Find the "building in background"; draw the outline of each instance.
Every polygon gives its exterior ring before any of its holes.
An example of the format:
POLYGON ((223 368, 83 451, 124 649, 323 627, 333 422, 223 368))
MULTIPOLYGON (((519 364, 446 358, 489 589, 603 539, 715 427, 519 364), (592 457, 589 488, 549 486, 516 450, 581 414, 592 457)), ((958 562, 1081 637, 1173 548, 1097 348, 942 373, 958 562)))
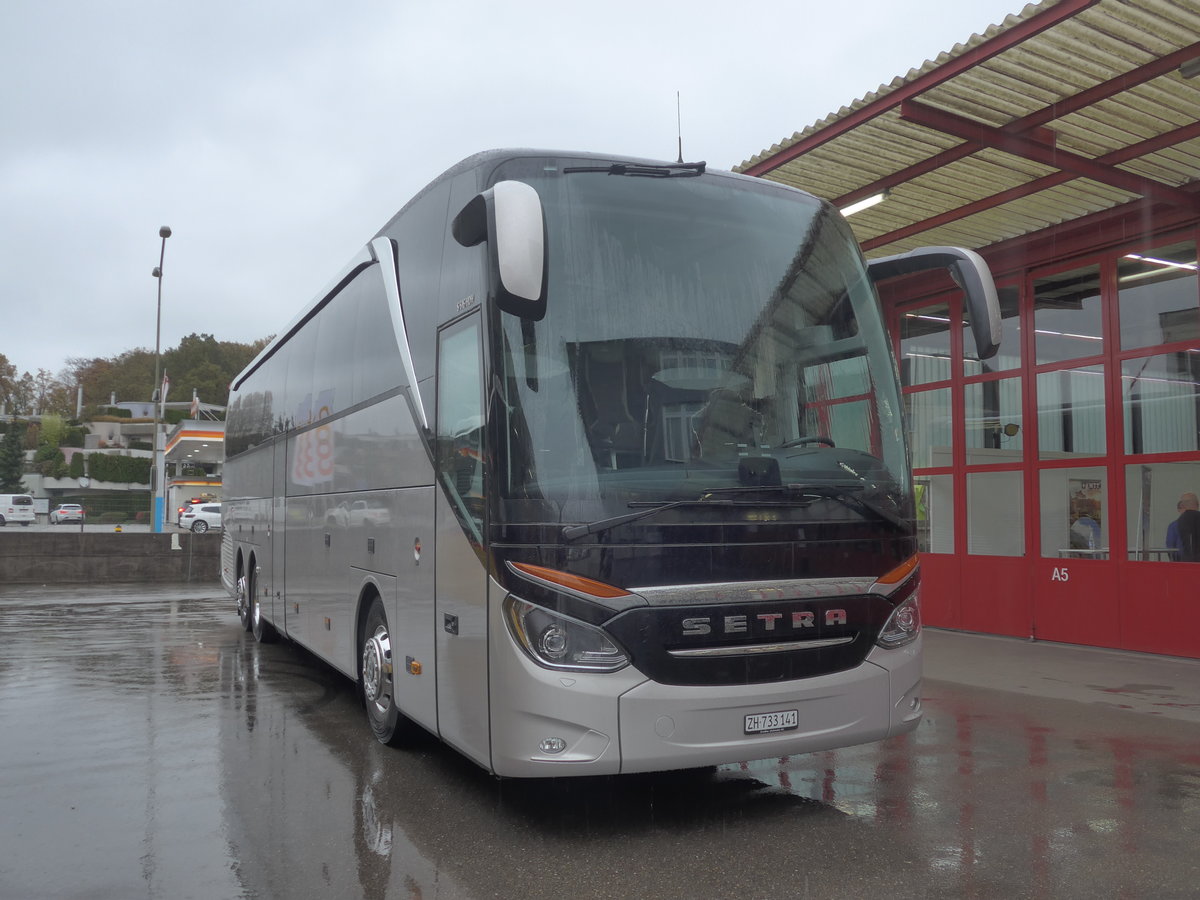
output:
POLYGON ((1182 494, 1200 491, 1200 290, 1197 272, 1200 200, 1200 7, 1180 0, 1049 0, 1025 10, 742 164, 738 171, 800 187, 842 208, 871 259, 926 244, 975 248, 989 261, 1000 289, 1006 334, 998 357, 980 362, 969 342, 959 293, 951 281, 912 276, 882 285, 881 295, 893 324, 920 495, 925 620, 933 626, 1200 658, 1200 567, 1179 561, 1167 535, 1182 494))

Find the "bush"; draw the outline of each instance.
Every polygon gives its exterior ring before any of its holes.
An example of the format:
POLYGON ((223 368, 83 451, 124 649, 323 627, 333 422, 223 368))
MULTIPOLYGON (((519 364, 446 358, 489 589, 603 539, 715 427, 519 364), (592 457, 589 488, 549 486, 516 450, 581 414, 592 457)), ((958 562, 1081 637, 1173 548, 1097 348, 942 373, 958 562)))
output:
POLYGON ((56 446, 42 446, 36 450, 33 461, 35 470, 44 476, 55 478, 64 478, 68 476, 69 470, 63 452, 56 446))
POLYGON ((99 515, 99 524, 116 524, 125 522, 128 517, 125 513, 119 512, 109 512, 99 515))
POLYGON ((59 447, 83 448, 85 441, 85 437, 90 431, 85 427, 71 427, 66 429, 59 443, 59 447))
POLYGON ((150 479, 151 459, 142 457, 130 457, 95 453, 90 455, 89 465, 92 478, 99 481, 129 484, 148 484, 150 479))

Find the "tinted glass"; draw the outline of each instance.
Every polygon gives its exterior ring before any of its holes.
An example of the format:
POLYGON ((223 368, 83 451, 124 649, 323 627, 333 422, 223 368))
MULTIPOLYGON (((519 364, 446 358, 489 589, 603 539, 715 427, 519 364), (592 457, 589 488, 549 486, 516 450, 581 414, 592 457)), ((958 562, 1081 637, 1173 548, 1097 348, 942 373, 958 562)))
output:
POLYGON ((439 473, 446 491, 463 526, 477 542, 481 539, 484 498, 482 375, 480 353, 480 327, 477 315, 446 329, 440 336, 438 358, 437 452, 439 473))
POLYGON ((1200 450, 1200 350, 1191 349, 1169 354, 1126 360, 1122 364, 1121 396, 1123 409, 1125 451, 1130 454, 1193 451, 1200 450))
POLYGON ((906 387, 948 380, 951 376, 951 352, 950 341, 951 321, 948 306, 943 303, 930 306, 905 310, 900 315, 900 367, 902 382, 906 387))
POLYGON ((1109 539, 1107 473, 1103 467, 1045 469, 1040 474, 1041 552, 1044 557, 1097 559, 1108 558, 1109 539))
POLYGON ((1153 562, 1184 562, 1184 540, 1187 530, 1181 536, 1179 519, 1186 509, 1200 507, 1197 493, 1200 489, 1200 462, 1130 464, 1125 470, 1128 555, 1130 559, 1153 562))
POLYGON ((1034 322, 1038 363, 1048 363, 1099 355, 1102 351, 1102 317, 1099 266, 1089 266, 1083 268, 1038 279, 1034 283, 1034 322))
POLYGON ((853 238, 837 212, 796 191, 719 176, 672 178, 611 177, 603 173, 564 174, 543 164, 511 171, 536 186, 545 207, 550 254, 548 314, 539 323, 501 316, 504 407, 510 414, 502 456, 508 463, 503 491, 512 498, 537 498, 559 505, 563 519, 628 513, 628 503, 693 498, 710 489, 820 481, 879 491, 897 509, 912 500, 894 365, 875 296, 853 238))
POLYGON ((1122 347, 1128 349, 1200 338, 1200 292, 1198 288, 1196 244, 1188 241, 1140 253, 1130 253, 1118 261, 1118 289, 1122 347))
POLYGON ((907 413, 906 418, 914 468, 939 467, 952 465, 952 401, 951 388, 938 389, 909 393, 904 396, 907 413))
POLYGON ((1106 450, 1106 422, 1104 396, 1104 366, 1097 365, 1044 373, 1037 375, 1038 431, 1039 452, 1042 459, 1051 459, 1071 455, 1103 455, 1106 450))
POLYGON ((1021 460, 1023 453, 1021 378, 1013 377, 968 384, 964 387, 966 446, 967 464, 989 464, 1021 460))
POLYGON ((1019 290, 1015 287, 998 287, 998 296, 1002 319, 1002 339, 998 352, 992 357, 983 361, 977 358, 974 339, 967 322, 963 322, 963 349, 964 353, 963 372, 967 376, 1018 369, 1021 365, 1021 332, 1019 312, 1019 290))

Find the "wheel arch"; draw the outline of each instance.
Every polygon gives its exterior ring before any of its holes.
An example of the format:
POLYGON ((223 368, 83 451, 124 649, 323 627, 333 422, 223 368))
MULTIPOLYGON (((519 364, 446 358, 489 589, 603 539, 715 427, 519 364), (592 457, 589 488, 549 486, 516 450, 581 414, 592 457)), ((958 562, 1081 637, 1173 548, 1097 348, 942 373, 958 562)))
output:
POLYGON ((376 597, 383 603, 385 616, 391 628, 391 617, 382 588, 374 576, 367 573, 359 587, 355 610, 354 633, 356 638, 355 649, 355 664, 356 680, 361 688, 362 678, 362 662, 360 649, 364 639, 368 613, 376 597))

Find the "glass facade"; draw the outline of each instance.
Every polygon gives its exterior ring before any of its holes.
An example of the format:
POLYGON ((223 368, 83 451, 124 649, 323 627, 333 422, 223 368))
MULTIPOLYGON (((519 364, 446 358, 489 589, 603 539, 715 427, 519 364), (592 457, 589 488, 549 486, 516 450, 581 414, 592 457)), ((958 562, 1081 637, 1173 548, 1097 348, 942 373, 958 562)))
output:
POLYGON ((1050 576, 1065 586, 1077 566, 1101 562, 1164 563, 1182 559, 1175 521, 1200 490, 1200 281, 1194 232, 1122 246, 1047 269, 1009 272, 998 283, 1005 334, 998 354, 988 361, 975 358, 960 299, 932 283, 925 299, 909 285, 904 299, 884 297, 893 306, 909 436, 912 448, 921 550, 928 554, 956 554, 966 568, 972 559, 1027 557, 1050 561, 1050 576))
POLYGON ((1098 265, 1090 265, 1054 275, 1035 279, 1033 285, 1034 304, 1033 321, 1037 363, 1053 363, 1099 355, 1103 350, 1103 323, 1100 270, 1098 265))
POLYGON ((1118 260, 1117 267, 1121 348, 1130 349, 1200 339, 1200 308, 1198 304, 1196 242, 1189 240, 1139 253, 1127 253, 1118 260))

